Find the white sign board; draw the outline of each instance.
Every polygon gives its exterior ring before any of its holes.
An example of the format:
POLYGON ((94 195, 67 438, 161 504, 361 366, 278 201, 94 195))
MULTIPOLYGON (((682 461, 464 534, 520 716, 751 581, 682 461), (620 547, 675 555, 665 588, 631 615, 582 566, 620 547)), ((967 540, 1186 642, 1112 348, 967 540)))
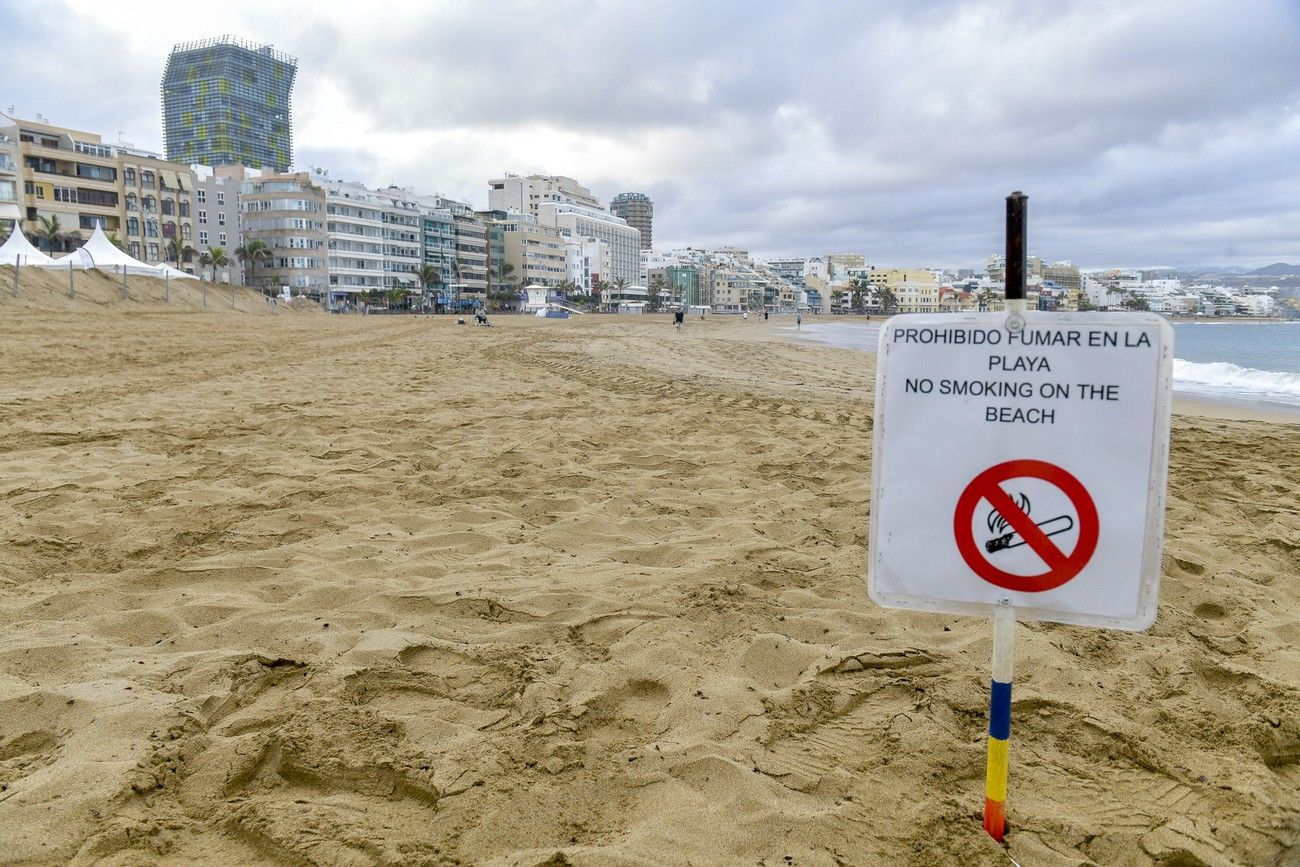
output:
POLYGON ((1156 314, 1028 312, 1015 316, 1005 313, 910 315, 891 318, 882 327, 879 344, 875 414, 869 582, 870 597, 884 606, 991 616, 996 605, 1013 605, 1017 617, 1134 630, 1145 629, 1155 620, 1167 470, 1173 334, 1167 322, 1156 314))

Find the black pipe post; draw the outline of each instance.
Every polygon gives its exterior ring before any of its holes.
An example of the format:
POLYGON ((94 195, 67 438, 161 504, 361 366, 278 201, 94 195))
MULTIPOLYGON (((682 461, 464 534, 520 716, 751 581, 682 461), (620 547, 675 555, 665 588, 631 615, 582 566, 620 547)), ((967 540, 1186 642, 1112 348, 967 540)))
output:
POLYGON ((1016 191, 1006 197, 1006 244, 1005 267, 1005 299, 1010 300, 1024 300, 1026 296, 1026 234, 1027 196, 1020 191, 1016 191))

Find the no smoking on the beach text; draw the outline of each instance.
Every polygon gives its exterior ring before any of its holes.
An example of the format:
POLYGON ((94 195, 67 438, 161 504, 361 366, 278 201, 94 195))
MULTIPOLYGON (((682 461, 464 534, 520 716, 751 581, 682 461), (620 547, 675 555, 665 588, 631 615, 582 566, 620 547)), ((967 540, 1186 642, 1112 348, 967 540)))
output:
MULTIPOLYGON (((1050 358, 1047 354, 1014 351, 1021 348, 1149 349, 1153 346, 1147 333, 1107 329, 1028 330, 1015 332, 998 329, 977 330, 935 327, 910 328, 900 327, 892 331, 895 344, 910 343, 931 346, 974 346, 1005 347, 1008 351, 989 354, 986 358, 986 375, 1053 373, 1050 358)), ((981 397, 1087 402, 1119 402, 1120 385, 1112 383, 1034 381, 993 378, 950 378, 908 377, 904 383, 904 393, 958 398, 981 397)), ((984 407, 983 420, 991 423, 1056 424, 1056 408, 989 404, 984 407)))

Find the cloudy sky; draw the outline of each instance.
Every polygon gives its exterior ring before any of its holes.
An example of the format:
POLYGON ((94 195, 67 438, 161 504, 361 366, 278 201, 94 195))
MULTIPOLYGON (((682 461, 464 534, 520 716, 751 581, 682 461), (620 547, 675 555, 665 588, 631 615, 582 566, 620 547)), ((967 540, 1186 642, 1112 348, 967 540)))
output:
POLYGON ((1003 198, 1015 188, 1030 195, 1030 250, 1087 266, 1300 263, 1300 3, 1295 0, 1172 0, 941 2, 935 0, 784 2, 733 0, 321 3, 222 2, 199 14, 134 0, 116 3, 0 0, 7 56, 0 108, 129 141, 161 150, 159 80, 172 44, 227 33, 268 43, 300 59, 294 106, 296 164, 328 167, 335 176, 450 195, 486 207, 487 179, 505 172, 569 174, 606 199, 623 190, 646 191, 654 201, 656 247, 737 245, 765 255, 860 251, 875 265, 977 265, 1002 246, 1003 198))

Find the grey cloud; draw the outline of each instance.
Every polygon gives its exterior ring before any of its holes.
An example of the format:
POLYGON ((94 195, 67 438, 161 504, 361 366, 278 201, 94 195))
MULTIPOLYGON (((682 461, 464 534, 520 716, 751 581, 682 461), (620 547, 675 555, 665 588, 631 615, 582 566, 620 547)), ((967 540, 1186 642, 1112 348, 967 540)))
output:
MULTIPOLYGON (((1020 186, 1031 194, 1031 244, 1040 255, 1089 263, 1299 257, 1300 75, 1293 60, 1300 10, 1285 0, 1232 4, 1202 0, 823 3, 756 4, 739 0, 634 4, 560 0, 501 4, 423 4, 344 23, 326 3, 313 11, 232 5, 229 24, 300 57, 299 123, 303 107, 366 119, 374 130, 425 141, 439 131, 507 147, 514 161, 498 170, 546 170, 577 175, 604 198, 624 189, 642 189, 656 200, 656 238, 665 245, 734 243, 771 254, 855 249, 884 264, 977 263, 999 247, 1001 196, 1020 186), (540 165, 531 143, 548 129, 590 138, 609 150, 603 165, 540 165), (324 105, 327 84, 343 94, 346 106, 324 105)), ((95 61, 101 74, 88 80, 81 67, 48 63, 50 43, 82 40, 106 26, 113 44, 127 45, 129 14, 103 17, 65 6, 31 8, 0 0, 18 19, 13 96, 0 98, 109 135, 142 127, 158 133, 157 84, 170 42, 215 34, 204 23, 95 61)), ((463 146, 435 145, 436 153, 378 146, 342 123, 332 141, 296 141, 300 164, 325 164, 341 175, 380 184, 394 181, 483 203, 486 187, 481 165, 469 172, 463 146)))

